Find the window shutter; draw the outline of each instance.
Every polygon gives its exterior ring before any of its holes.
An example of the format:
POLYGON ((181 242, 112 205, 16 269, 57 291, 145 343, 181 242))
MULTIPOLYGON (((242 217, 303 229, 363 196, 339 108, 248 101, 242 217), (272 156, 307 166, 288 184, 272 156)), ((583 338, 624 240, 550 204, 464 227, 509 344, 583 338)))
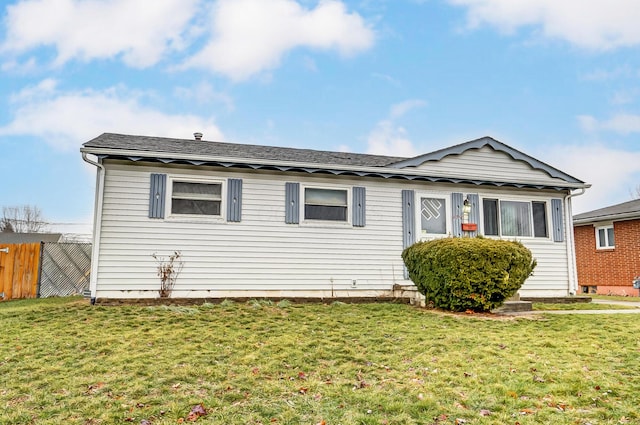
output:
MULTIPOLYGON (((415 243, 415 213, 414 202, 415 196, 413 190, 402 190, 402 216, 403 238, 403 249, 408 247, 415 243)), ((403 269, 405 279, 409 279, 407 267, 405 265, 403 269)))
POLYGON ((551 199, 552 214, 553 234, 553 240, 556 242, 564 242, 564 229, 563 216, 564 218, 563 210, 562 199, 551 199))
POLYGON ((452 215, 452 235, 455 237, 462 237, 462 230, 461 226, 462 222, 463 206, 463 193, 451 193, 452 215))
POLYGON ((240 222, 242 213, 242 179, 229 179, 227 185, 227 222, 240 222))
POLYGON ((299 215, 300 209, 299 204, 300 192, 299 183, 295 183, 287 182, 285 185, 285 223, 290 224, 299 224, 299 215))
POLYGON ((166 181, 166 174, 150 174, 150 187, 149 210, 148 217, 161 219, 164 218, 165 212, 165 203, 166 181))
POLYGON ((353 201, 352 204, 353 211, 352 222, 353 227, 365 227, 366 223, 366 187, 353 187, 352 192, 353 201))
POLYGON ((403 236, 403 248, 406 248, 415 243, 415 219, 414 196, 414 190, 402 190, 402 214, 403 236))
POLYGON ((478 194, 467 194, 467 198, 471 204, 471 209, 469 217, 469 222, 477 224, 478 228, 478 231, 470 232, 469 235, 473 237, 477 236, 480 229, 480 217, 479 198, 478 194))

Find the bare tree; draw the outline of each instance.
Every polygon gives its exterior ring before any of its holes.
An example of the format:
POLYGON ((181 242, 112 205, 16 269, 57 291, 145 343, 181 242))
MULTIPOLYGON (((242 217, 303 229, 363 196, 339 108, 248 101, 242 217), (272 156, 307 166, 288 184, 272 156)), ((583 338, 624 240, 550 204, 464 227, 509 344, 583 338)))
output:
POLYGON ((6 232, 27 233, 40 233, 48 231, 49 224, 44 219, 41 210, 36 206, 24 205, 17 207, 3 207, 3 216, 0 220, 0 231, 6 232))

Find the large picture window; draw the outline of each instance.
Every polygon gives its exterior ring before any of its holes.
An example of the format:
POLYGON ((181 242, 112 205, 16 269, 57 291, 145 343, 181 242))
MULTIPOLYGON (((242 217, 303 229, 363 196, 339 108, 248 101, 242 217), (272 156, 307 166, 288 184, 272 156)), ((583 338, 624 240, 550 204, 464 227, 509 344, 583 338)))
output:
POLYGON ((348 190, 344 189, 306 188, 305 188, 304 191, 304 216, 305 220, 320 220, 339 221, 348 222, 348 190))
POLYGON ((490 199, 483 199, 484 230, 484 234, 488 236, 527 237, 548 238, 547 202, 533 201, 534 202, 490 199))
POLYGON ((222 183, 199 182, 189 181, 173 180, 172 184, 171 203, 171 214, 206 216, 221 216, 222 206, 222 183))

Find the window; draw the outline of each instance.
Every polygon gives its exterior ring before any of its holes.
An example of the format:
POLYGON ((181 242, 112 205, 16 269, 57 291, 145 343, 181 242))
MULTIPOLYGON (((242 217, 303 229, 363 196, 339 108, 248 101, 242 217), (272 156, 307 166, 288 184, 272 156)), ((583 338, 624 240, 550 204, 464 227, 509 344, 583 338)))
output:
POLYGON ((518 201, 491 199, 483 199, 484 231, 484 235, 491 236, 525 237, 548 238, 547 203, 538 201, 529 202, 525 201, 518 201))
POLYGON ((171 205, 171 214, 205 216, 221 216, 222 192, 222 183, 216 183, 173 180, 172 184, 171 205))
POLYGON ((446 198, 430 197, 421 197, 419 206, 420 210, 421 232, 423 236, 430 235, 447 235, 447 229, 446 198))
POLYGON ((615 247, 614 230, 613 224, 606 226, 596 227, 596 245, 597 249, 609 249, 615 247))
POLYGON ((304 218, 311 220, 348 221, 348 190, 340 189, 304 188, 304 218))

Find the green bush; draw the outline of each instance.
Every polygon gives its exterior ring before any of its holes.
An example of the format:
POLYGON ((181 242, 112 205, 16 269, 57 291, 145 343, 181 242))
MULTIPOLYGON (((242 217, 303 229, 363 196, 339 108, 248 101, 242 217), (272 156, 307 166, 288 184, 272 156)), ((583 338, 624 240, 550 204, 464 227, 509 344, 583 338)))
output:
POLYGON ((414 282, 420 292, 425 295, 427 303, 439 308, 452 311, 489 311, 503 304, 506 299, 514 295, 524 282, 532 273, 536 263, 530 251, 519 242, 479 238, 448 238, 416 243, 403 251, 402 257, 408 270, 410 279, 414 282))

